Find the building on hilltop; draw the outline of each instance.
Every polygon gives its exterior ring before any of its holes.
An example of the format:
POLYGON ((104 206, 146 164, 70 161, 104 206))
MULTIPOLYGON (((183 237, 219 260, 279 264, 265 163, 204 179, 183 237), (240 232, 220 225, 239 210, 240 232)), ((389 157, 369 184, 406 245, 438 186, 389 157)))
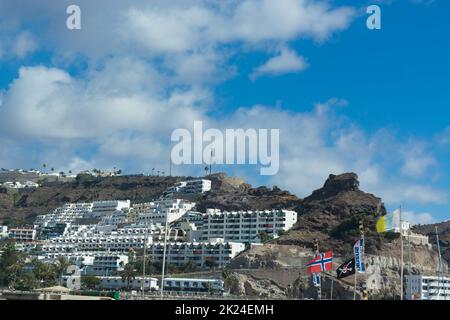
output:
POLYGON ((212 185, 211 180, 203 179, 194 179, 196 180, 181 181, 170 187, 163 193, 162 198, 169 198, 173 197, 177 195, 190 195, 201 194, 210 191, 212 185))

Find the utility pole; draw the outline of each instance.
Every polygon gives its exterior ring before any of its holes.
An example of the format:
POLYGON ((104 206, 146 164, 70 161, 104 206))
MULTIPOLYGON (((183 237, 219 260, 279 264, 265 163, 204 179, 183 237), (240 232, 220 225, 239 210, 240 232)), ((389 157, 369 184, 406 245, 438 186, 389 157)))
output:
MULTIPOLYGON (((438 299, 440 298, 440 294, 441 278, 443 277, 442 270, 442 260, 440 246, 438 229, 436 225, 435 229, 436 233, 436 239, 438 251, 438 299)), ((444 288, 445 290, 445 285, 444 288)))
POLYGON ((168 222, 168 217, 169 211, 167 208, 166 212, 165 231, 164 245, 163 256, 162 272, 161 283, 161 289, 160 296, 161 300, 163 300, 164 290, 164 280, 165 270, 166 256, 167 240, 168 222))
POLYGON ((214 153, 214 149, 211 149, 210 160, 209 171, 209 175, 213 174, 212 173, 212 160, 214 153))
POLYGON ((146 299, 145 298, 145 278, 146 258, 146 250, 148 238, 148 227, 145 223, 146 229, 144 241, 143 252, 143 264, 142 269, 143 267, 143 272, 141 284, 142 296, 142 300, 146 299))
POLYGON ((401 267, 400 272, 401 282, 401 286, 400 299, 403 300, 403 293, 404 279, 403 281, 404 273, 403 269, 404 261, 404 248, 403 239, 402 212, 402 207, 400 206, 400 228, 401 247, 401 267))
POLYGON ((408 285, 409 299, 412 299, 412 264, 411 245, 411 241, 410 239, 411 231, 409 228, 408 233, 408 261, 409 259, 408 266, 408 285))
MULTIPOLYGON (((359 230, 361 238, 362 244, 361 243, 359 244, 363 246, 362 254, 360 258, 364 263, 364 269, 365 269, 365 242, 364 225, 363 221, 361 220, 359 224, 359 230)), ((363 283, 362 281, 363 288, 361 288, 363 293, 363 300, 366 295, 367 287, 365 275, 365 271, 366 270, 364 270, 363 283)))

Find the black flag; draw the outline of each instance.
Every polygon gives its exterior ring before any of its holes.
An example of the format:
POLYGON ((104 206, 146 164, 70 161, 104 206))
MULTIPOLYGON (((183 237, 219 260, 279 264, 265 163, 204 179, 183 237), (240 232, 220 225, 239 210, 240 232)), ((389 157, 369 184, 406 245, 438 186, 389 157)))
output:
POLYGON ((355 274, 355 258, 353 258, 340 265, 336 271, 338 280, 339 279, 344 278, 351 275, 355 274))

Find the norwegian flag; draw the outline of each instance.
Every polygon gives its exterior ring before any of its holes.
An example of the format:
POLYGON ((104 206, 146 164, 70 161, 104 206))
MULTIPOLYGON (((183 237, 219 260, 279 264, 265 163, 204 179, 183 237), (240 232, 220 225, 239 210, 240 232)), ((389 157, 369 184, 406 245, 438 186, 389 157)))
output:
POLYGON ((307 263, 306 268, 307 266, 307 271, 311 273, 318 273, 326 271, 330 271, 334 268, 332 268, 333 256, 333 252, 331 251, 327 251, 327 252, 319 254, 312 260, 307 263))

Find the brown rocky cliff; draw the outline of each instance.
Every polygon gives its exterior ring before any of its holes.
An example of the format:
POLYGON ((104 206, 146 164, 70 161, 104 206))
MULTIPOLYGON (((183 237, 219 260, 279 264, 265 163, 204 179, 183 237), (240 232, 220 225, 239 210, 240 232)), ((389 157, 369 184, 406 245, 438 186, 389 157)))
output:
POLYGON ((298 220, 294 228, 277 240, 277 244, 294 244, 311 248, 315 239, 319 240, 323 250, 333 248, 339 253, 351 253, 351 244, 359 238, 359 222, 363 221, 366 237, 367 251, 374 254, 380 247, 380 236, 374 232, 376 220, 380 215, 384 215, 386 211, 381 199, 371 194, 363 192, 359 188, 358 176, 354 173, 346 173, 339 175, 330 175, 323 187, 315 191, 301 202, 295 209, 298 213, 298 220))

